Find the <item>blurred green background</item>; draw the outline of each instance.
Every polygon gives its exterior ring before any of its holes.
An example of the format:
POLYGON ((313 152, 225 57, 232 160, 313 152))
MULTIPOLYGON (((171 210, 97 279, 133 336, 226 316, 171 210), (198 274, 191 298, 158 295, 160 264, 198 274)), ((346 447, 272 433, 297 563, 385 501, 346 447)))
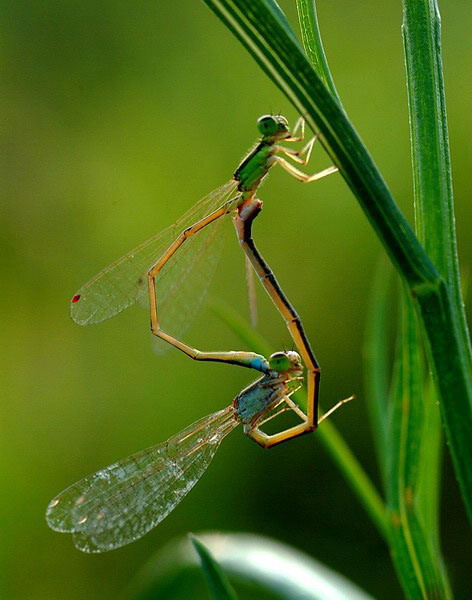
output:
MULTIPOLYGON (((99 326, 79 328, 68 317, 69 299, 79 286, 112 260, 176 219, 199 198, 228 179, 256 135, 255 121, 263 112, 283 112, 293 123, 298 115, 209 10, 198 1, 117 3, 109 1, 2 3, 1 14, 2 92, 0 96, 1 124, 1 356, 2 406, 1 413, 2 597, 16 599, 117 598, 150 555, 175 535, 212 529, 258 532, 292 544, 346 575, 381 599, 402 597, 385 546, 314 434, 265 452, 237 431, 225 441, 205 477, 169 518, 141 541, 109 554, 88 556, 76 551, 69 536, 54 534, 44 523, 44 509, 53 495, 83 476, 137 450, 163 440, 201 416, 225 406, 251 379, 251 373, 224 365, 196 364, 173 350, 160 357, 152 350, 147 313, 138 306, 99 326)), ((340 176, 304 187, 281 171, 274 172, 260 193, 266 208, 255 228, 258 243, 302 317, 323 370, 322 401, 325 407, 354 392, 358 399, 333 417, 371 477, 378 479, 362 388, 362 342, 373 272, 383 251, 340 176)), ((319 16, 331 68, 348 113, 370 149, 400 205, 410 217, 412 191, 401 35, 401 2, 319 2, 319 16)), ((470 207, 472 54, 470 50, 471 4, 464 0, 442 4, 445 74, 455 189, 459 248, 464 274, 470 270, 472 213, 470 207)), ((455 588, 465 591, 470 584, 462 550, 470 541, 450 464, 446 458, 443 500, 445 556, 455 588)), ((228 222, 228 242, 210 293, 247 316, 243 259, 228 222)), ((207 308, 202 310, 184 339, 203 349, 241 349, 241 342, 207 308)), ((263 294, 259 294, 262 332, 276 349, 291 345, 290 338, 263 294)), ((312 162, 313 170, 328 164, 319 149, 312 162)), ((294 23, 295 13, 290 1, 281 3, 294 23)))

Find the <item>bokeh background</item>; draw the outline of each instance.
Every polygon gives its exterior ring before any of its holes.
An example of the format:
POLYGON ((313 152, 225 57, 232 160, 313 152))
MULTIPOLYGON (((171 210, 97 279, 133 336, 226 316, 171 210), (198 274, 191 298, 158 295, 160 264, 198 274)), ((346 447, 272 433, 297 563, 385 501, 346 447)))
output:
MULTIPOLYGON (((293 123, 298 115, 203 3, 198 1, 117 3, 105 0, 4 2, 1 9, 2 92, 1 96, 1 372, 1 504, 3 509, 1 555, 2 597, 46 599, 117 598, 150 556, 176 535, 211 529, 259 532, 296 546, 341 572, 381 599, 402 597, 385 546, 314 434, 266 452, 235 431, 224 443, 206 475, 169 518, 143 540, 109 554, 88 556, 75 551, 69 536, 54 534, 44 523, 44 509, 52 496, 83 476, 137 450, 163 440, 197 418, 226 405, 252 379, 249 372, 221 365, 196 364, 174 350, 158 357, 151 346, 147 312, 138 306, 99 326, 80 328, 68 318, 69 297, 102 267, 177 218, 199 198, 228 179, 256 136, 255 121, 263 112, 283 112, 293 123)), ((323 369, 322 398, 325 407, 354 392, 358 399, 332 417, 371 476, 378 481, 362 386, 362 343, 372 278, 382 250, 344 181, 338 176, 304 187, 281 171, 273 173, 260 193, 266 208, 255 230, 259 244, 300 313, 323 369)), ((319 2, 320 20, 330 63, 346 109, 380 167, 399 204, 411 218, 412 187, 401 35, 401 2, 319 2)), ((470 50, 471 2, 442 2, 444 56, 461 266, 466 275, 470 270, 472 213, 470 207, 472 54, 470 50)), ((443 499, 444 551, 454 584, 464 592, 470 584, 462 550, 470 541, 450 464, 445 458, 443 499)), ((228 222, 228 241, 209 296, 227 302, 247 318, 243 260, 228 222)), ((241 349, 241 343, 207 307, 186 334, 186 340, 205 349, 241 349)), ((276 349, 290 345, 290 337, 261 293, 261 331, 276 349)), ((318 148, 312 168, 328 164, 318 148)), ((290 18, 296 19, 292 2, 283 2, 290 18)))

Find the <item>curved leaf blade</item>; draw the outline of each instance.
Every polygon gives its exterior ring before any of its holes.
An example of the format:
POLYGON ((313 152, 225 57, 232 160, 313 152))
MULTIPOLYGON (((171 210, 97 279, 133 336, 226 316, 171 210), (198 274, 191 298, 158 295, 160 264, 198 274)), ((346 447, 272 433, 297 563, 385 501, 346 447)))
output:
MULTIPOLYGON (((291 547, 266 537, 242 533, 204 533, 197 535, 216 560, 235 581, 252 585, 280 600, 343 600, 373 600, 373 598, 343 576, 303 553, 291 547)), ((178 587, 179 576, 188 577, 190 572, 198 568, 195 553, 191 552, 187 540, 177 539, 153 556, 135 583, 140 590, 131 597, 135 600, 163 600, 168 597, 169 582, 173 582, 174 589, 178 587)))
POLYGON ((206 579, 208 587, 212 595, 215 600, 237 600, 237 596, 224 571, 203 543, 199 539, 190 534, 189 538, 201 561, 201 567, 206 579))

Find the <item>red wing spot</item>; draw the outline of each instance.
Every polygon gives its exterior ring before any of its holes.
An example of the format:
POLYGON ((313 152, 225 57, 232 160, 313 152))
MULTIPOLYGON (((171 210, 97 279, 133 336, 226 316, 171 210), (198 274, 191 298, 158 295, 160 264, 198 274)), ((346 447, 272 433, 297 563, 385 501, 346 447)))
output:
POLYGON ((71 301, 72 303, 76 303, 80 300, 81 296, 82 295, 78 294, 74 296, 71 301))

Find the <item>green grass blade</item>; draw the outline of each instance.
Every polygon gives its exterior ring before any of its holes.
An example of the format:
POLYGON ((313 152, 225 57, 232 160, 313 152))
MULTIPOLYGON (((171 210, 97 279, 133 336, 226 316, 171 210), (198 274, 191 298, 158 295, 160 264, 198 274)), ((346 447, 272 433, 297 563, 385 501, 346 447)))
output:
POLYGON ((334 81, 329 68, 322 41, 318 21, 315 0, 297 0, 297 5, 298 15, 303 44, 307 56, 313 65, 316 71, 327 87, 335 97, 339 100, 339 96, 335 87, 334 81))
POLYGON ((417 491, 417 501, 418 511, 422 516, 422 521, 424 528, 428 533, 433 545, 437 550, 437 555, 440 556, 439 543, 439 508, 443 441, 442 430, 440 426, 440 412, 435 389, 430 380, 424 386, 423 394, 424 398, 423 409, 423 430, 421 434, 423 441, 418 458, 417 491))
MULTIPOLYGON (((470 351, 470 343, 462 298, 454 221, 453 194, 442 65, 439 12, 436 0, 403 0, 403 35, 406 69, 411 136, 412 163, 414 179, 415 219, 418 236, 447 284, 454 313, 458 334, 462 339, 463 352, 458 353, 454 358, 463 365, 465 372, 472 372, 472 361, 470 351)), ((445 404, 443 408, 443 420, 450 435, 455 435, 468 425, 466 420, 463 424, 464 414, 445 404)), ((468 438, 472 438, 472 431, 468 430, 468 438)), ((463 440, 458 440, 457 444, 458 450, 463 440)), ((463 452, 470 452, 465 444, 463 452)))
POLYGON ((209 307, 216 316, 232 331, 239 337, 244 344, 253 351, 268 357, 274 350, 261 334, 259 334, 241 314, 228 304, 222 301, 212 298, 208 303, 209 307))
POLYGON ((273 14, 277 17, 280 24, 284 29, 288 35, 292 38, 293 42, 298 45, 299 42, 296 36, 287 19, 285 13, 281 9, 276 0, 266 0, 267 4, 271 9, 273 14))
POLYGON ((386 540, 388 539, 388 530, 387 515, 385 505, 378 491, 344 439, 335 427, 329 420, 325 420, 316 431, 316 434, 320 439, 361 503, 382 537, 386 540))
POLYGON ((405 54, 411 137, 412 164, 414 177, 415 211, 417 234, 429 255, 455 295, 455 303, 461 306, 457 249, 455 236, 453 196, 442 65, 440 34, 440 18, 435 0, 403 0, 403 24, 402 28, 405 54))
POLYGON ((237 596, 224 571, 214 558, 211 553, 199 539, 190 534, 189 538, 200 558, 202 570, 206 579, 208 587, 214 600, 237 600, 237 596))
POLYGON ((472 454, 472 392, 471 349, 465 329, 465 323, 458 313, 447 284, 426 254, 407 221, 399 210, 372 159, 337 101, 327 89, 292 36, 287 33, 265 0, 205 0, 206 4, 212 9, 249 51, 258 63, 304 117, 312 129, 319 132, 321 141, 355 195, 397 269, 407 283, 425 333, 431 364, 441 399, 442 416, 456 473, 469 517, 472 522, 472 463, 469 458, 472 454))
MULTIPOLYGON (((340 574, 298 550, 269 538, 243 533, 201 533, 198 537, 218 562, 241 588, 251 590, 251 598, 258 591, 264 598, 269 597, 280 600, 339 600, 343 599, 356 600, 373 600, 373 598, 340 574)), ((131 597, 135 600, 177 600, 190 597, 193 591, 196 598, 196 585, 189 588, 187 583, 186 595, 182 595, 182 586, 191 579, 196 567, 195 558, 188 550, 188 540, 177 539, 173 541, 153 556, 136 579, 134 585, 135 592, 131 597)))
MULTIPOLYGON (((384 504, 374 485, 345 441, 334 426, 329 420, 325 420, 316 431, 316 436, 320 438, 323 444, 371 518, 381 535, 386 538, 388 529, 386 512, 384 504)), ((273 351, 267 341, 253 330, 250 324, 246 321, 233 309, 220 302, 213 301, 211 305, 212 309, 219 317, 251 350, 266 356, 270 355, 273 351)), ((298 392, 293 398, 301 407, 306 407, 306 398, 302 392, 298 392)))
MULTIPOLYGON (((419 237, 447 284, 451 294, 451 300, 458 320, 463 325, 457 329, 463 340, 463 347, 470 346, 462 302, 454 222, 453 194, 442 65, 439 10, 435 0, 403 0, 403 36, 406 68, 411 137, 412 167, 413 167, 416 229, 419 237)), ((439 557, 438 511, 441 455, 440 446, 441 436, 436 407, 434 390, 429 389, 429 402, 425 403, 424 434, 428 436, 428 446, 423 448, 418 488, 418 500, 421 504, 424 526, 430 533, 432 545, 439 557)), ((445 414, 443 419, 450 422, 455 415, 445 414)), ((464 354, 464 361, 470 359, 470 355, 464 354)), ((472 370, 470 360, 466 369, 472 370)))
POLYGON ((424 374, 424 364, 420 337, 416 318, 411 301, 405 296, 402 324, 388 435, 386 475, 387 498, 391 524, 391 534, 390 538, 392 557, 406 596, 411 599, 424 598, 452 598, 437 541, 438 517, 431 510, 425 511, 426 502, 430 499, 437 511, 437 477, 431 475, 438 473, 437 428, 429 429, 426 424, 431 425, 433 411, 438 412, 437 407, 425 393, 424 374), (428 477, 422 477, 421 472, 426 467, 429 471, 428 477))
MULTIPOLYGON (((391 336, 387 326, 391 316, 391 277, 382 262, 377 270, 367 324, 365 347, 366 385, 367 399, 377 443, 380 468, 387 491, 394 529, 391 541, 392 555, 401 578, 410 596, 427 588, 437 588, 449 591, 439 545, 439 495, 441 452, 441 432, 438 406, 432 385, 423 386, 423 354, 416 330, 405 335, 403 347, 401 338, 399 344, 400 352, 397 358, 395 407, 393 413, 393 422, 389 417, 392 409, 386 401, 390 396, 389 377, 390 373, 387 343, 391 336), (411 497, 414 488, 413 510, 400 511, 411 497), (422 568, 434 575, 432 583, 422 573, 422 568), (408 472, 411 488, 406 487, 405 472, 408 472), (405 524, 400 518, 399 514, 406 514, 405 524), (423 548, 426 538, 428 546, 426 554, 423 548), (415 402, 414 408, 410 409, 408 402, 415 402), (410 538, 416 543, 411 546, 407 542, 410 538), (417 562, 419 571, 418 577, 414 567, 417 562), (404 376, 406 371, 411 375, 409 379, 404 376), (421 555, 421 560, 417 560, 416 553, 421 555), (436 587, 436 577, 441 584, 436 587), (402 437, 402 424, 405 429, 402 437)), ((415 325, 414 314, 410 313, 408 317, 413 320, 407 323, 408 328, 415 325)))
POLYGON ((379 467, 384 480, 387 448, 387 422, 390 381, 390 360, 386 341, 390 338, 390 334, 388 325, 391 318, 391 297, 392 277, 391 269, 386 268, 386 260, 381 260, 376 271, 370 304, 367 312, 365 337, 363 350, 365 370, 365 385, 367 404, 376 448, 379 467))

